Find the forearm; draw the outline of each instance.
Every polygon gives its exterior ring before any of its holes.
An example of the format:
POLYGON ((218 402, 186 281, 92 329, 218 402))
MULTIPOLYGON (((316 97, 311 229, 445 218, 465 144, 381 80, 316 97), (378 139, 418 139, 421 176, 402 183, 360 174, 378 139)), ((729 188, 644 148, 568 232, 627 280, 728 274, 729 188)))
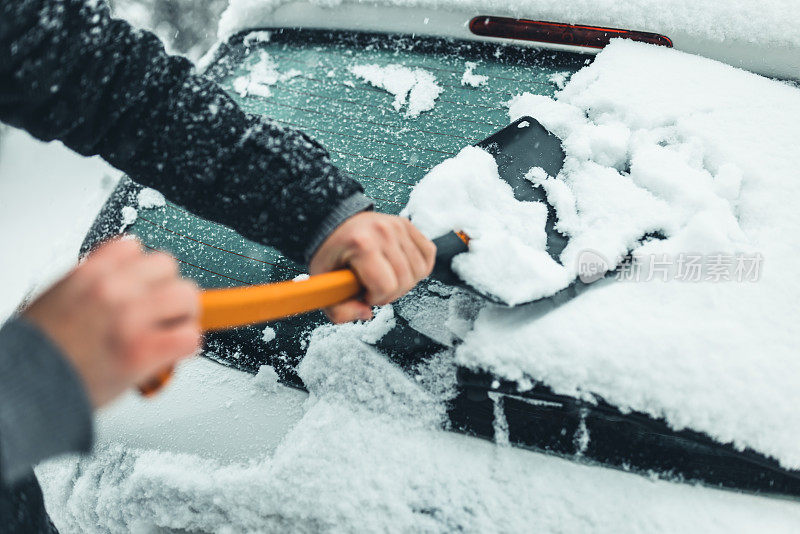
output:
POLYGON ((9 484, 29 472, 31 466, 45 459, 65 452, 89 452, 92 440, 92 410, 81 380, 53 343, 39 330, 22 319, 13 319, 0 328, 0 476, 3 482, 9 484))
POLYGON ((303 134, 260 117, 245 114, 214 82, 193 73, 192 66, 185 58, 168 56, 155 35, 133 29, 126 22, 111 19, 105 6, 83 0, 24 0, 0 3, 0 118, 45 140, 58 139, 85 156, 98 154, 137 181, 160 190, 171 200, 204 217, 231 226, 250 239, 277 247, 295 260, 308 260, 305 253, 333 210, 362 189, 357 183, 341 175, 320 145, 303 134))

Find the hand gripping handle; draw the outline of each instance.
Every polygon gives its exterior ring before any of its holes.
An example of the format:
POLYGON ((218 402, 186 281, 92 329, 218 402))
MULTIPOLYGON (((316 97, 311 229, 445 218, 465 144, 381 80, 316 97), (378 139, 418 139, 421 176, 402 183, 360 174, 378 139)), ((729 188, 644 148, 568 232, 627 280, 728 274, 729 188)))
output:
MULTIPOLYGON (((305 280, 281 282, 261 285, 207 290, 201 293, 201 327, 203 331, 217 331, 271 321, 335 305, 359 296, 364 289, 355 274, 349 268, 309 277, 305 280)), ((458 283, 458 279, 451 269, 451 261, 455 255, 467 251, 468 237, 462 233, 451 232, 434 240, 437 250, 436 261, 431 277, 448 284, 458 283)), ((150 396, 158 392, 172 377, 171 367, 138 388, 143 395, 150 396)))

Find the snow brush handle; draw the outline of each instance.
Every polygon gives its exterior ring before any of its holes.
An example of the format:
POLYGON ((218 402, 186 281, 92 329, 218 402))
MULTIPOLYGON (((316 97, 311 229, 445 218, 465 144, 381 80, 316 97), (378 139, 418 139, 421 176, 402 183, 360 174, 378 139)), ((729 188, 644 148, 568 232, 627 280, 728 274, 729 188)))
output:
MULTIPOLYGON (((359 296, 365 290, 354 273, 346 269, 310 276, 307 280, 281 282, 261 285, 209 290, 204 291, 201 296, 201 328, 205 331, 217 331, 276 320, 335 305, 359 296)), ((450 233, 433 241, 437 246, 436 263, 432 277, 447 282, 451 275, 450 262, 456 254, 466 251, 468 239, 464 234, 450 233)))
MULTIPOLYGON (((201 293, 201 327, 203 331, 217 331, 271 321, 335 305, 357 297, 365 290, 354 273, 346 269, 310 276, 307 280, 279 282, 261 285, 206 290, 201 293)), ((452 257, 467 250, 469 238, 461 232, 452 232, 434 240, 437 247, 436 261, 431 277, 449 284, 457 283, 457 278, 450 268, 452 257)), ((167 384, 172 376, 173 369, 169 367, 138 388, 144 397, 153 396, 167 384)))
MULTIPOLYGON (((314 276, 302 281, 289 281, 251 286, 206 290, 201 293, 201 314, 200 323, 202 331, 214 331, 228 329, 275 320, 334 305, 351 299, 359 295, 364 289, 352 271, 345 269, 314 276)), ((168 367, 138 387, 140 394, 145 397, 151 397, 158 393, 171 379, 175 369, 168 367)))
POLYGON ((312 276, 305 280, 280 282, 270 284, 204 291, 201 296, 201 328, 205 331, 222 330, 279 319, 330 306, 349 300, 359 295, 364 289, 352 271, 345 269, 312 276))

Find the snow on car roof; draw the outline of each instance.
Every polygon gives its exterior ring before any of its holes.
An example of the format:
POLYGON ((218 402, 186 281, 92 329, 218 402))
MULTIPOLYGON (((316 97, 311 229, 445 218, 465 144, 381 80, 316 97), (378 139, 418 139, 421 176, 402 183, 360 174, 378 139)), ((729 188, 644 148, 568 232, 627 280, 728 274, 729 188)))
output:
MULTIPOLYGON (((457 353, 460 364, 491 371, 512 380, 543 382, 560 393, 587 397, 597 395, 622 408, 665 418, 675 429, 690 428, 743 448, 748 447, 776 458, 787 468, 800 469, 800 360, 797 349, 800 338, 800 280, 800 214, 800 144, 800 91, 797 87, 674 50, 616 40, 591 65, 578 72, 555 98, 526 94, 511 100, 510 118, 531 114, 563 139, 567 160, 559 176, 545 179, 546 189, 570 243, 561 255, 563 267, 574 278, 586 253, 606 259, 611 267, 632 248, 635 260, 618 272, 618 279, 605 280, 571 301, 541 316, 538 310, 485 308, 457 353), (655 232, 666 239, 638 239, 655 232)), ((542 271, 540 263, 550 261, 540 240, 530 239, 540 228, 529 228, 518 218, 531 211, 501 209, 509 252, 486 242, 469 253, 473 265, 460 273, 498 295, 542 292, 541 279, 526 281, 526 274, 542 271)), ((428 195, 412 195, 408 209, 423 231, 437 225, 465 224, 459 217, 478 201, 449 193, 446 206, 435 200, 437 187, 452 191, 451 173, 473 181, 477 162, 474 149, 436 167, 417 187, 428 195)), ((478 242, 498 236, 496 227, 473 217, 468 229, 478 242)), ((553 275, 549 293, 562 289, 564 280, 553 275)), ((544 225, 543 217, 533 217, 528 225, 544 225)))
MULTIPOLYGON (((679 33, 720 42, 740 41, 750 43, 800 45, 800 12, 793 0, 772 0, 760 2, 745 0, 712 0, 701 2, 690 0, 582 0, 567 2, 559 0, 311 0, 306 3, 332 8, 356 4, 392 7, 405 7, 432 10, 469 12, 474 15, 498 15, 531 18, 575 24, 605 24, 615 27, 623 27, 668 34, 679 33)), ((268 23, 274 10, 291 2, 288 0, 232 0, 221 18, 219 36, 224 38, 236 32, 268 23)))

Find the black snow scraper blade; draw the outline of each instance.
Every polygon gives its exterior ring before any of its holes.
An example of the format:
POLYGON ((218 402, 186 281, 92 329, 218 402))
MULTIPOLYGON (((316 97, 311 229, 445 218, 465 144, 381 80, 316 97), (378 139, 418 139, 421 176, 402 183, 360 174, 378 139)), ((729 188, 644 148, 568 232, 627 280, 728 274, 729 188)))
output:
MULTIPOLYGON (((541 202, 548 207, 548 215, 545 228, 547 237, 547 252, 556 262, 567 243, 567 238, 554 228, 557 220, 554 208, 548 203, 544 190, 524 177, 533 167, 541 167, 549 176, 556 177, 562 169, 565 157, 560 140, 532 117, 524 116, 475 145, 490 153, 496 160, 499 177, 510 185, 516 199, 520 201, 541 202)), ((502 299, 472 286, 458 277, 451 268, 452 259, 457 255, 468 251, 469 237, 461 232, 453 232, 433 240, 437 247, 437 257, 435 267, 431 277, 446 284, 464 287, 497 304, 506 304, 502 299)))
MULTIPOLYGON (((563 167, 565 156, 560 139, 550 132, 533 117, 524 116, 475 145, 493 155, 497 164, 499 177, 510 185, 517 201, 540 202, 546 206, 548 212, 545 226, 546 242, 546 251, 553 260, 560 263, 560 256, 568 242, 568 238, 556 229, 557 217, 555 209, 548 201, 545 190, 525 177, 532 168, 539 167, 550 177, 556 177, 563 167)), ((613 276, 615 271, 611 269, 604 276, 594 277, 589 282, 576 278, 569 285, 550 296, 510 305, 502 299, 474 286, 460 278, 452 269, 452 261, 455 256, 469 251, 469 235, 455 231, 433 240, 437 247, 436 263, 431 278, 446 284, 465 288, 496 304, 511 307, 526 306, 534 315, 543 314, 569 301, 601 279, 613 276)), ((641 236, 640 241, 659 236, 648 234, 641 236)))

